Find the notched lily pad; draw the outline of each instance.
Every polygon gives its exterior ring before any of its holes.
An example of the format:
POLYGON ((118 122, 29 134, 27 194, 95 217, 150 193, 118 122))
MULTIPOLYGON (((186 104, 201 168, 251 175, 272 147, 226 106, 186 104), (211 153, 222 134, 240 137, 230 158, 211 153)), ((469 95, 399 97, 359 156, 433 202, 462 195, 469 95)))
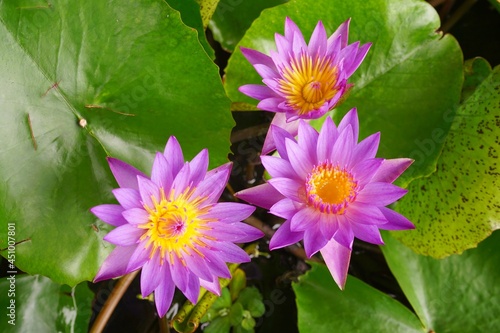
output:
POLYGON ((431 176, 413 181, 408 188, 409 192, 396 206, 396 210, 405 215, 416 225, 416 229, 402 232, 394 232, 394 236, 418 253, 441 258, 475 247, 493 231, 500 228, 500 168, 498 163, 500 151, 500 67, 496 67, 460 108, 453 122, 435 172, 431 176))

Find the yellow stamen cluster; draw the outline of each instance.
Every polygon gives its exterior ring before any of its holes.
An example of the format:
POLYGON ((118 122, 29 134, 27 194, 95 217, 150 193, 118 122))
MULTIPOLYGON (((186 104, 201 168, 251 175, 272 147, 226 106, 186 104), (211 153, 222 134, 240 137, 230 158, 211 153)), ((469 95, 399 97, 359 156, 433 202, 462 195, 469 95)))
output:
POLYGON ((312 172, 308 176, 306 180, 306 192, 308 204, 326 213, 343 214, 346 208, 356 197, 358 188, 357 183, 351 174, 346 170, 325 162, 313 168, 312 172))
POLYGON ((338 75, 338 68, 332 64, 331 58, 327 57, 317 57, 313 58, 307 54, 303 54, 298 59, 292 58, 290 62, 290 66, 284 67, 282 75, 283 78, 279 80, 280 90, 285 96, 287 100, 287 104, 298 112, 298 115, 304 115, 313 110, 317 110, 327 102, 334 97, 338 90, 336 87, 338 75))
POLYGON ((170 192, 167 198, 162 187, 160 190, 160 198, 151 197, 153 203, 153 207, 144 206, 145 210, 149 213, 149 221, 138 227, 147 230, 142 236, 140 240, 147 239, 145 247, 150 249, 150 259, 154 256, 156 251, 160 251, 160 262, 163 263, 166 257, 172 262, 174 253, 185 265, 185 263, 182 259, 182 252, 190 253, 194 252, 201 256, 204 256, 198 249, 198 247, 207 247, 204 239, 216 240, 202 232, 211 228, 207 225, 212 221, 205 219, 201 219, 198 217, 208 212, 209 208, 200 208, 204 200, 203 198, 189 200, 193 191, 189 188, 175 198, 174 191, 170 192))

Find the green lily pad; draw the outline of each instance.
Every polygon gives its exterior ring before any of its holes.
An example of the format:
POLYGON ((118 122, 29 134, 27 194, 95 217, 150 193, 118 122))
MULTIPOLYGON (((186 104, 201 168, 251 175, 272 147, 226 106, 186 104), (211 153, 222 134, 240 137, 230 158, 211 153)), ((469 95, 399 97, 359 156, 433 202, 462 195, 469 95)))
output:
POLYGON ((381 248, 392 272, 395 276, 409 301, 426 328, 426 332, 444 333, 449 332, 496 332, 500 326, 500 300, 497 296, 500 292, 500 248, 500 231, 495 231, 491 236, 479 244, 477 248, 468 250, 459 255, 453 255, 441 260, 430 257, 416 254, 398 241, 388 232, 383 234, 386 245, 381 248))
POLYGON ((492 70, 491 66, 487 60, 483 58, 478 57, 471 59, 467 60, 464 64, 464 70, 465 78, 462 90, 462 95, 461 100, 462 104, 475 90, 491 73, 492 70))
POLYGON ((201 16, 203 23, 204 28, 206 28, 207 27, 210 20, 216 10, 219 0, 196 0, 198 3, 200 7, 201 16))
POLYGON ((200 5, 194 0, 168 0, 167 3, 174 9, 178 10, 181 14, 181 18, 186 25, 195 29, 198 33, 198 37, 200 42, 205 50, 209 56, 213 59, 215 58, 215 53, 213 49, 208 42, 205 33, 205 28, 203 25, 200 9, 200 5))
POLYGON ((41 276, 18 275, 13 278, 1 278, 0 283, 0 291, 2 295, 0 305, 4 312, 3 318, 0 322, 0 331, 5 333, 16 332, 65 332, 80 333, 87 332, 90 318, 92 313, 91 303, 94 296, 85 282, 73 288, 59 285, 45 277, 41 276), (9 296, 10 291, 14 293, 15 297, 9 296), (15 285, 10 283, 15 280, 15 285))
POLYGON ((442 258, 454 253, 461 253, 465 250, 474 247, 500 226, 500 170, 497 162, 500 152, 499 128, 500 124, 500 67, 496 67, 459 109, 445 142, 443 150, 437 166, 437 171, 428 177, 415 180, 408 188, 409 193, 395 205, 395 209, 410 219, 417 226, 414 230, 394 232, 394 236, 417 253, 442 258))
POLYGON ((217 68, 199 44, 197 33, 182 23, 179 13, 170 8, 165 2, 145 0, 122 3, 92 0, 76 3, 66 0, 45 2, 24 0, 0 2, 0 38, 2 45, 0 68, 0 108, 2 112, 0 139, 0 249, 7 248, 7 223, 15 223, 16 265, 25 272, 44 275, 59 283, 65 283, 72 286, 83 280, 91 280, 112 247, 101 239, 110 227, 96 219, 88 210, 95 205, 115 202, 110 190, 117 186, 109 170, 105 157, 110 155, 125 161, 149 174, 155 151, 162 151, 169 136, 176 135, 183 148, 185 158, 190 159, 203 148, 209 148, 211 168, 226 162, 230 144, 229 139, 234 122, 230 113, 230 102, 225 95, 217 68))
POLYGON ((230 52, 234 51, 235 47, 251 24, 260 14, 264 9, 288 2, 288 0, 241 0, 237 1, 231 0, 221 0, 218 5, 216 10, 209 23, 209 27, 214 36, 214 39, 221 43, 222 47, 230 52))
MULTIPOLYGON (((436 32, 440 25, 439 17, 431 5, 422 1, 401 1, 379 0, 357 2, 336 0, 302 1, 293 0, 288 3, 265 10, 246 32, 239 45, 266 53, 275 48, 274 36, 276 32, 283 34, 285 17, 289 16, 301 29, 307 41, 319 19, 323 22, 329 35, 343 22, 351 17, 349 42, 373 43, 367 57, 349 81, 355 85, 347 99, 334 116, 337 122, 344 113, 353 107, 358 107, 361 137, 380 131, 382 135, 379 155, 386 158, 409 157, 415 159, 415 163, 402 177, 401 183, 408 183, 411 179, 430 174, 435 170, 436 161, 442 148, 442 141, 433 140, 428 153, 423 154, 421 144, 439 130, 443 138, 448 131, 459 102, 461 88, 463 80, 462 53, 457 41, 451 36, 436 32)), ((256 105, 257 101, 240 93, 237 88, 247 83, 261 84, 262 79, 237 48, 230 59, 226 71, 225 89, 233 102, 256 105)), ((313 122, 318 127, 322 121, 313 122)))
POLYGON ((299 332, 304 333, 331 333, 334 327, 334 332, 355 332, 359 333, 390 332, 421 333, 425 332, 417 317, 404 305, 353 277, 349 276, 344 291, 340 290, 333 280, 329 271, 325 265, 311 262, 312 269, 303 276, 299 278, 299 282, 293 285, 297 300, 299 332))

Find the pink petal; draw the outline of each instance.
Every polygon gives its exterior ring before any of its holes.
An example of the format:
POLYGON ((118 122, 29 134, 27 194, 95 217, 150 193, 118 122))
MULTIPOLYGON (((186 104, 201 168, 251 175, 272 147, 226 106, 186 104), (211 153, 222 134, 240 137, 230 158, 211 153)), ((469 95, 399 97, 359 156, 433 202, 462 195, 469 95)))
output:
POLYGON ((340 289, 344 289, 345 284, 346 282, 349 265, 351 254, 351 250, 348 248, 343 246, 334 240, 332 239, 321 249, 321 253, 326 264, 335 282, 336 282, 340 289))
POLYGON ((250 203, 266 209, 270 209, 276 202, 284 198, 284 196, 268 183, 260 185, 247 189, 241 191, 236 193, 235 196, 239 199, 244 200, 250 203))
POLYGON ((245 57, 252 65, 259 64, 268 65, 266 66, 270 67, 274 66, 274 62, 272 61, 271 57, 267 55, 256 50, 251 49, 243 47, 239 47, 242 53, 245 57))
POLYGON ((130 258, 127 268, 127 270, 132 271, 134 271, 142 267, 149 258, 151 251, 147 248, 145 246, 146 242, 144 241, 140 243, 139 243, 136 248, 134 252, 130 258))
POLYGON ((181 194, 185 192, 186 189, 190 186, 191 170, 189 163, 185 163, 175 177, 172 184, 172 189, 174 192, 174 198, 178 198, 181 194))
POLYGON ((407 190, 401 188, 389 183, 372 182, 366 185, 358 194, 356 201, 373 205, 378 206, 385 206, 390 204, 396 201, 402 197, 407 193, 407 190))
POLYGON ((156 153, 155 159, 153 165, 151 177, 151 181, 164 189, 168 193, 172 185, 173 177, 171 170, 169 168, 169 164, 165 157, 162 153, 156 153))
POLYGON ((283 101, 283 97, 272 97, 261 100, 257 105, 257 109, 258 108, 265 111, 275 112, 279 112, 283 111, 279 108, 279 104, 283 101))
POLYGON ((339 222, 339 227, 333 238, 339 243, 344 246, 351 250, 354 238, 354 235, 349 223, 345 216, 338 216, 339 222))
POLYGON ((308 47, 308 53, 312 55, 322 56, 326 53, 327 49, 327 35, 323 23, 319 21, 314 30, 311 36, 308 47))
POLYGON ((111 170, 119 186, 123 188, 127 188, 138 189, 137 176, 147 177, 145 174, 138 170, 134 167, 126 163, 112 157, 108 157, 107 160, 111 170))
POLYGON ((360 224, 373 225, 379 226, 387 223, 387 219, 385 217, 380 211, 380 207, 375 206, 371 204, 363 203, 356 201, 351 203, 346 210, 345 217, 354 223, 360 224))
MULTIPOLYGON (((293 138, 298 133, 298 129, 299 123, 295 121, 291 122, 287 122, 285 113, 276 113, 272 121, 263 146, 262 150, 262 154, 265 155, 273 150, 277 149, 275 141, 276 140, 275 136, 277 136, 278 140, 278 144, 280 144, 280 149, 285 150, 284 142, 286 137, 293 138), (275 135, 273 131, 277 131, 280 132, 275 135), (279 127, 279 130, 275 129, 279 127)), ((280 154, 281 158, 287 159, 287 154, 284 155, 280 154)))
POLYGON ((227 202, 220 202, 211 207, 209 211, 205 214, 199 217, 202 219, 216 219, 220 222, 225 223, 230 223, 242 221, 242 220, 247 218, 255 211, 255 207, 245 204, 241 203, 227 202))
POLYGON ((289 55, 292 54, 293 50, 291 46, 292 46, 290 41, 289 41, 283 36, 279 34, 275 34, 275 38, 276 48, 277 51, 281 56, 286 57, 286 62, 289 62, 289 55))
POLYGON ((255 99, 260 100, 266 99, 269 98, 275 98, 277 97, 274 91, 269 88, 270 87, 260 85, 252 84, 248 84, 238 88, 239 91, 244 94, 255 99))
POLYGON ((261 156, 261 161, 267 172, 273 177, 295 178, 299 181, 301 179, 297 177, 297 175, 293 168, 291 167, 290 162, 284 159, 278 157, 270 156, 261 156))
POLYGON ((218 225, 212 224, 212 229, 204 231, 204 234, 215 238, 218 240, 222 240, 227 242, 238 243, 245 243, 253 241, 260 238, 265 235, 260 230, 247 224, 243 223, 234 223, 232 224, 228 224, 218 225))
POLYGON ((289 139, 285 139, 285 144, 287 151, 290 164, 297 174, 300 179, 305 179, 314 167, 313 162, 309 157, 309 153, 298 145, 296 142, 289 139))
POLYGON ((154 204, 152 200, 153 196, 157 200, 159 201, 160 195, 160 191, 158 186, 150 180, 146 178, 138 176, 139 193, 140 193, 142 203, 150 208, 154 208, 154 204))
POLYGON ((318 137, 317 150, 317 161, 320 162, 330 159, 333 151, 333 147, 338 137, 338 133, 335 125, 331 117, 326 117, 318 137))
POLYGON ((355 144, 358 142, 359 128, 359 122, 356 108, 352 108, 343 118, 339 124, 338 129, 340 133, 347 129, 348 126, 350 125, 352 129, 353 133, 353 140, 355 144))
MULTIPOLYGON (((292 20, 288 17, 286 17, 285 22, 285 27, 284 32, 285 38, 289 40, 290 41, 292 41, 294 36, 297 35, 302 35, 301 31, 300 30, 293 20, 292 20)), ((305 40, 304 43, 305 45, 305 40)))
POLYGON ((140 229, 130 224, 125 224, 121 226, 114 229, 107 234, 103 239, 113 244, 126 247, 127 246, 135 245, 138 241, 141 236, 145 233, 145 229, 140 229))
POLYGON ((363 61, 367 54, 372 44, 371 43, 367 43, 363 45, 362 45, 357 52, 355 58, 349 66, 345 65, 344 69, 346 72, 346 77, 350 77, 357 69, 363 61))
POLYGON ((308 258, 312 257, 316 253, 322 249, 327 243, 328 239, 325 238, 321 232, 319 225, 315 225, 304 231, 304 249, 308 258))
POLYGON ((354 67, 355 63, 356 55, 357 54, 360 42, 356 40, 356 42, 348 45, 340 51, 339 56, 343 61, 343 72, 344 74, 346 79, 350 77, 354 71, 353 68, 356 69, 359 65, 354 67))
POLYGON ((230 272, 226 264, 218 255, 218 251, 213 251, 209 249, 200 248, 200 250, 204 255, 207 261, 207 265, 210 270, 212 274, 223 278, 230 278, 231 276, 230 272))
POLYGON ((373 158, 367 159, 362 161, 358 163, 353 167, 351 172, 361 188, 371 181, 371 180, 380 167, 384 160, 379 158, 373 158))
POLYGON ((255 64, 254 67, 258 74, 264 79, 274 80, 279 77, 280 77, 280 74, 278 73, 274 64, 270 67, 262 64, 255 64))
POLYGON ((327 43, 327 53, 331 59, 332 58, 334 62, 339 62, 339 57, 340 51, 342 47, 341 42, 342 44, 342 36, 338 35, 333 37, 333 35, 328 38, 327 43))
POLYGON ((164 317, 171 304, 173 297, 175 289, 175 285, 172 280, 171 275, 168 264, 163 264, 161 267, 161 271, 159 275, 162 277, 160 283, 156 289, 154 294, 155 298, 156 307, 158 312, 159 317, 164 317))
POLYGON ((205 179, 200 182, 193 193, 191 197, 196 198, 201 197, 206 199, 206 203, 212 203, 217 202, 226 186, 228 181, 232 165, 232 163, 227 163, 218 168, 216 172, 207 172, 205 179))
POLYGON ((378 133, 373 134, 366 138, 357 145, 354 149, 353 155, 352 157, 351 166, 354 166, 365 159, 375 158, 377 152, 380 140, 380 132, 376 132, 378 133))
POLYGON ((242 249, 238 246, 233 243, 228 242, 224 241, 220 241, 216 242, 210 242, 211 246, 218 251, 217 256, 221 258, 224 262, 238 263, 249 262, 250 258, 248 254, 242 249))
POLYGON ((375 175, 372 179, 372 182, 384 182, 391 183, 399 177, 414 161, 414 160, 406 158, 398 158, 396 159, 387 159, 383 162, 381 166, 375 175))
POLYGON ((184 159, 183 155, 182 150, 175 136, 171 136, 167 142, 164 152, 165 157, 169 165, 169 169, 171 170, 173 178, 175 177, 184 164, 184 159))
POLYGON ((137 246, 131 246, 125 247, 117 246, 109 255, 104 261, 94 279, 94 283, 96 282, 105 280, 122 276, 131 272, 132 271, 127 269, 130 258, 134 252, 137 246))
POLYGON ((290 220, 287 220, 280 226, 272 237, 269 244, 269 248, 272 250, 285 247, 294 244, 298 242, 303 238, 304 232, 292 232, 290 229, 290 220))
POLYGON ((302 202, 305 190, 304 185, 298 182, 291 179, 285 178, 273 178, 268 181, 272 186, 284 196, 298 202, 302 202))
POLYGON ((314 210, 308 207, 304 207, 306 208, 301 209, 295 214, 293 216, 290 220, 290 231, 296 232, 305 231, 310 228, 319 228, 319 217, 314 210))
POLYGON ((200 280, 196 275, 189 271, 188 272, 188 282, 187 287, 184 293, 184 294, 191 303, 196 304, 199 296, 200 288, 200 280))
POLYGON ((353 223, 351 226, 352 229, 355 237, 366 242, 378 245, 383 245, 384 243, 377 226, 371 225, 366 225, 353 223))
POLYGON ((313 163, 317 161, 317 157, 316 150, 318 139, 319 134, 315 129, 304 120, 299 121, 298 139, 297 141, 299 145, 304 151, 308 152, 308 160, 313 163))
POLYGON ((388 222, 388 223, 379 226, 380 229, 389 230, 401 230, 414 229, 415 227, 412 222, 405 217, 399 213, 385 207, 378 207, 383 215, 384 215, 388 222))
POLYGON ((202 279, 200 279, 200 284, 201 286, 214 294, 218 295, 219 297, 221 294, 220 283, 217 277, 215 275, 210 281, 202 279))
MULTIPOLYGON (((161 269, 159 254, 158 250, 150 260, 146 261, 146 262, 142 268, 141 275, 141 283, 140 281, 141 289, 141 293, 143 297, 146 297, 152 293, 159 285, 162 279, 162 275, 160 275, 161 269)), ((166 263, 163 264, 166 265, 166 263)))
POLYGON ((91 212, 101 220, 109 224, 117 227, 123 225, 128 222, 123 218, 122 213, 124 209, 121 205, 111 204, 105 204, 103 205, 96 206, 90 209, 91 212))
POLYGON ((281 217, 285 219, 289 219, 296 213, 298 209, 294 203, 291 199, 286 198, 279 201, 272 206, 269 210, 270 213, 279 217, 281 217))
POLYGON ((335 32, 330 36, 329 41, 335 39, 339 36, 340 36, 341 48, 343 48, 347 45, 348 41, 348 34, 350 21, 351 19, 349 18, 339 26, 335 32))
POLYGON ((125 210, 133 208, 142 208, 143 206, 141 202, 141 198, 139 193, 137 190, 128 188, 117 188, 119 189, 114 189, 112 192, 120 204, 125 210))
POLYGON ((195 274, 202 279, 212 279, 212 274, 209 268, 208 268, 206 260, 198 254, 191 250, 190 253, 183 253, 183 257, 186 262, 187 267, 195 274))
POLYGON ((231 170, 232 165, 229 163, 225 163, 227 164, 224 164, 211 170, 207 171, 205 178, 206 179, 207 179, 221 172, 225 173, 226 172, 230 172, 231 170))
POLYGON ((270 132, 273 138, 273 141, 279 154, 282 159, 288 159, 288 155, 286 149, 285 143, 286 139, 295 140, 294 137, 298 132, 298 122, 292 122, 296 124, 296 130, 294 126, 290 127, 284 126, 280 127, 279 124, 283 123, 287 125, 285 117, 283 114, 276 114, 271 124, 270 129, 268 133, 268 137, 270 132))
POLYGON ((330 240, 338 230, 338 219, 336 215, 331 215, 333 216, 322 214, 319 215, 319 220, 318 225, 319 223, 320 230, 325 239, 330 240))
POLYGON ((122 213, 123 217, 127 220, 127 222, 133 225, 145 224, 145 223, 149 222, 150 217, 148 212, 141 208, 134 208, 126 210, 122 213))
POLYGON ((333 147, 333 148, 330 160, 335 164, 337 164, 341 167, 345 167, 350 164, 352 152, 354 147, 354 140, 353 135, 352 128, 349 124, 345 130, 341 132, 338 138, 333 147))
POLYGON ((176 286, 185 294, 188 286, 189 272, 187 268, 180 260, 175 254, 169 258, 171 258, 172 262, 170 262, 170 268, 172 279, 176 286))

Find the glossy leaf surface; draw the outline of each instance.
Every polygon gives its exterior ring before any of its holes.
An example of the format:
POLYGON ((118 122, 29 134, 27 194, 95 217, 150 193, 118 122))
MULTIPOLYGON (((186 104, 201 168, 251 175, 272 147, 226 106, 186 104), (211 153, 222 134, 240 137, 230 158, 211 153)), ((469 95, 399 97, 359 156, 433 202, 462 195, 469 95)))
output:
POLYGON ((203 148, 209 148, 211 168, 226 162, 229 149, 229 137, 233 122, 217 68, 199 44, 196 32, 182 23, 179 13, 171 9, 165 2, 145 0, 124 3, 116 1, 89 1, 76 3, 60 0, 43 7, 36 1, 0 2, 0 38, 2 45, 0 56, 0 109, 2 113, 0 128, 0 222, 0 248, 6 248, 7 222, 16 224, 16 242, 24 241, 16 247, 17 266, 25 272, 49 276, 56 282, 72 285, 93 278, 100 264, 112 248, 101 239, 110 228, 90 214, 89 208, 99 204, 115 202, 110 190, 116 186, 105 158, 109 155, 120 159, 149 174, 155 151, 162 151, 169 136, 175 135, 184 149, 184 158, 190 159, 203 148))
MULTIPOLYGON (((445 142, 443 150, 437 165, 437 170, 431 176, 415 180, 408 188, 409 193, 396 204, 396 209, 411 220, 417 227, 413 230, 394 233, 394 236, 418 253, 440 258, 474 247, 500 226, 500 168, 498 161, 500 150, 500 67, 496 67, 459 109, 445 142)), ((430 140, 423 143, 426 147, 431 144, 430 140)))

